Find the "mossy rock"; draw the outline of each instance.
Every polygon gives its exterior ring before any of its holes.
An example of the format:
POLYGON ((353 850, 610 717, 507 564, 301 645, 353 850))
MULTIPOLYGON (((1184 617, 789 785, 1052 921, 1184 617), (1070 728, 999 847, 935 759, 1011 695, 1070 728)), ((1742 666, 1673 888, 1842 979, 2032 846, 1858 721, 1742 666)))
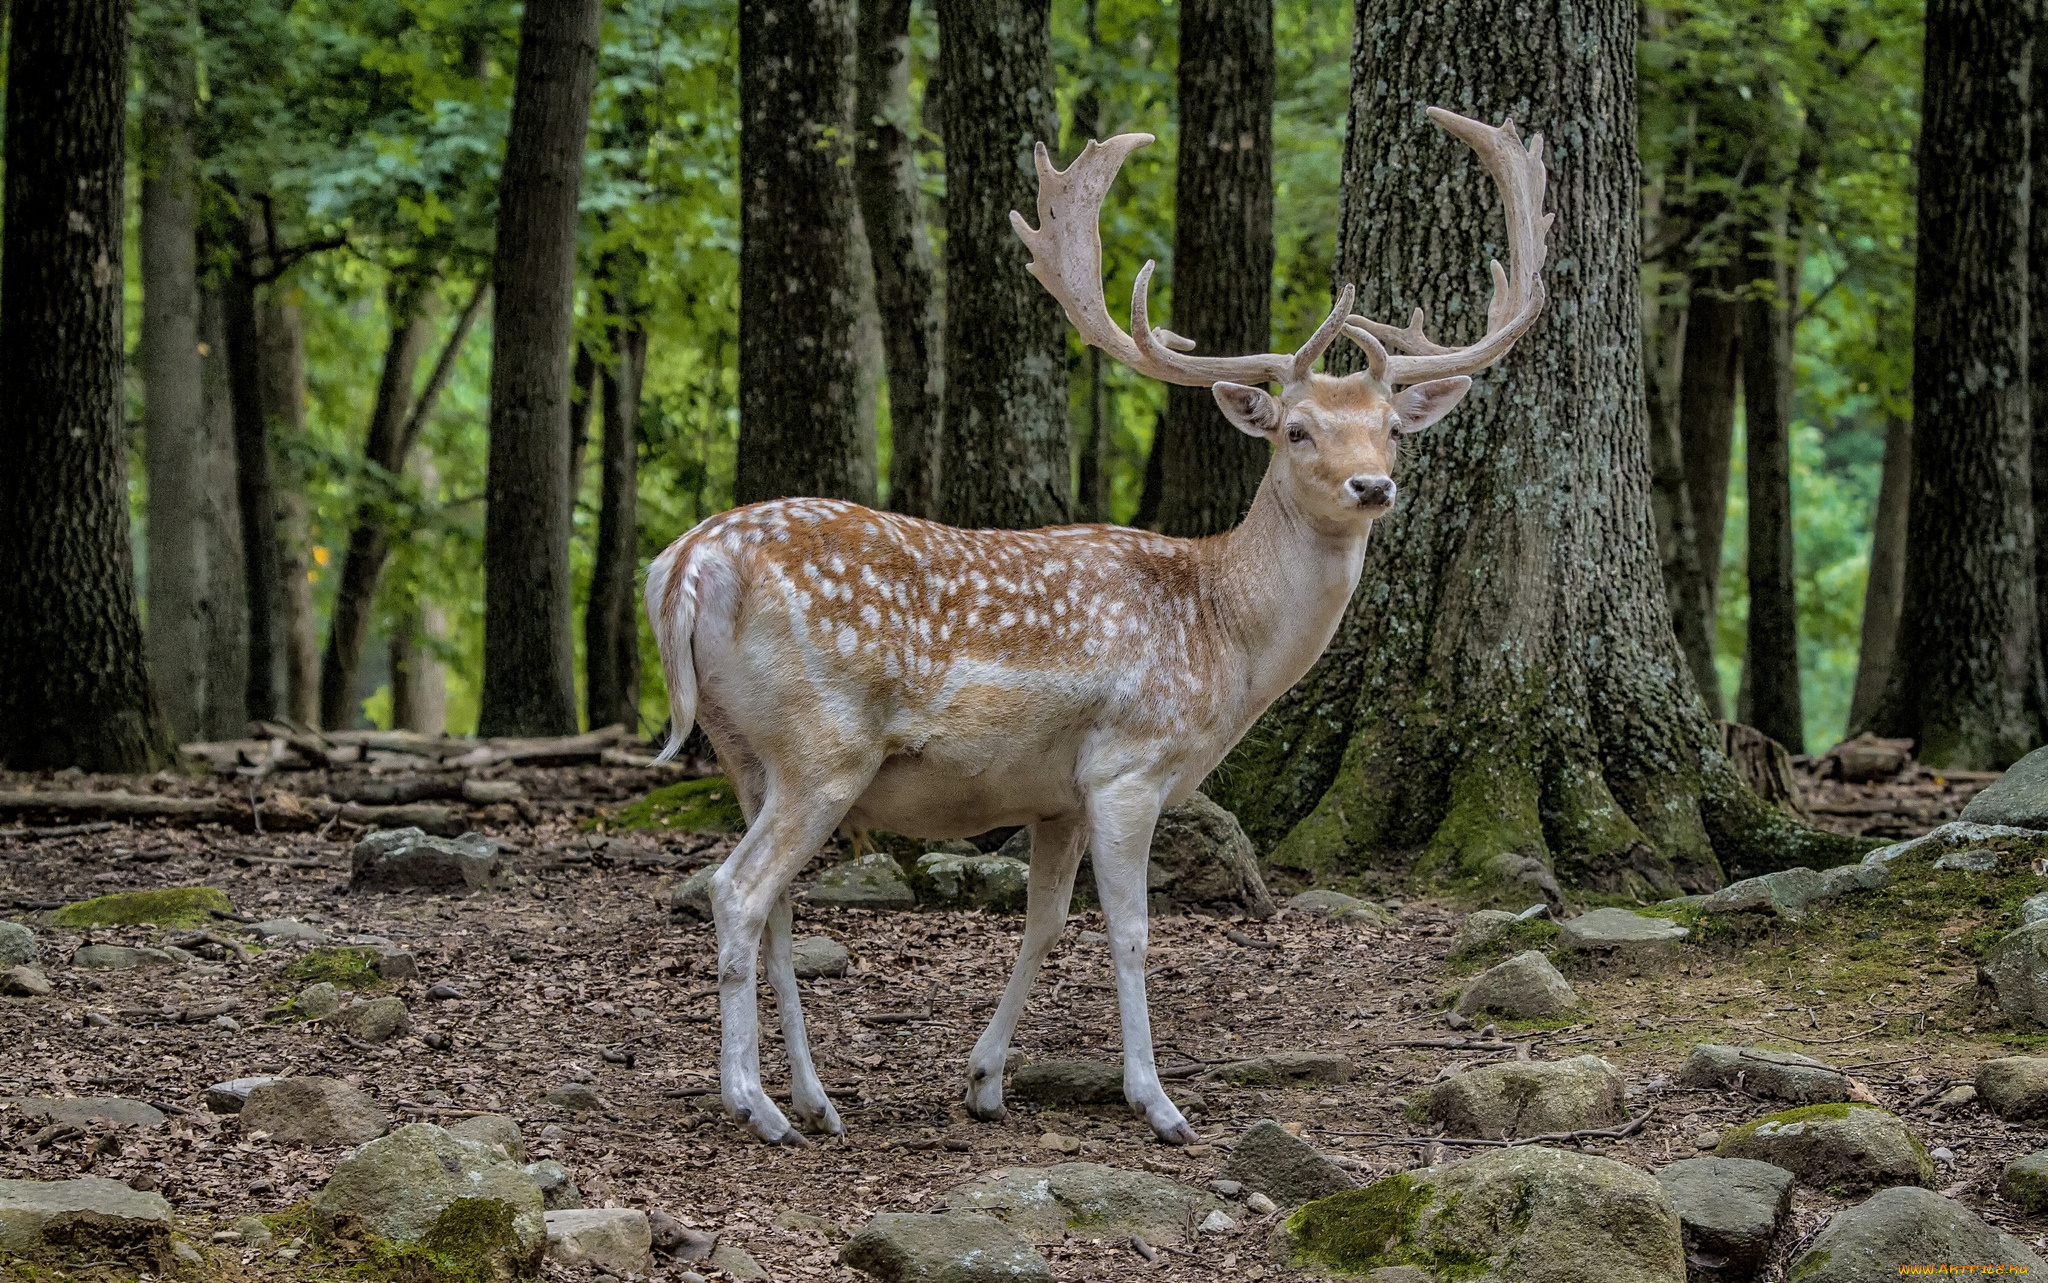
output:
POLYGON ((1714 1152, 1717 1156, 1753 1159, 1791 1171, 1810 1187, 1847 1193, 1891 1186, 1931 1184, 1935 1167, 1923 1145, 1895 1116, 1878 1107, 1853 1103, 1824 1103, 1777 1112, 1728 1131, 1714 1152))
POLYGON ((458 1199, 452 1202, 419 1240, 399 1245, 371 1235, 365 1246, 364 1274, 391 1283, 494 1283, 498 1280, 533 1277, 524 1258, 508 1259, 503 1245, 515 1241, 514 1221, 518 1211, 508 1202, 492 1199, 458 1199))
POLYGON ((280 973, 281 980, 293 985, 331 984, 341 989, 357 990, 371 988, 381 983, 376 968, 377 954, 372 949, 357 947, 335 947, 314 950, 295 960, 280 973))
POLYGON ((56 926, 72 928, 112 927, 151 924, 163 927, 198 927, 212 922, 216 913, 233 913, 233 906, 225 892, 213 887, 199 886, 113 894, 70 904, 55 911, 50 921, 56 926))
POLYGON ((590 826, 616 832, 637 831, 671 831, 737 833, 745 829, 745 819, 735 790, 726 776, 712 776, 662 787, 613 813, 593 820, 590 826))

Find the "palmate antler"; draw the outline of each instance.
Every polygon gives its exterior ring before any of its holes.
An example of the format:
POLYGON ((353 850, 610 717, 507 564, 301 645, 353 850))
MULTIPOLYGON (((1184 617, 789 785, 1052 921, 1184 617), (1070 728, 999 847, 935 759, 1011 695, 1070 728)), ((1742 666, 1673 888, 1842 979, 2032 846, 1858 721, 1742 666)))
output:
POLYGON ((1398 329, 1350 313, 1356 288, 1344 285, 1335 307, 1308 342, 1294 352, 1225 357, 1188 355, 1194 342, 1148 323, 1149 284, 1155 263, 1148 260, 1134 283, 1129 334, 1109 317, 1103 293, 1099 220, 1101 203, 1127 155, 1154 140, 1152 134, 1122 134, 1103 142, 1090 141, 1065 172, 1054 168, 1042 143, 1036 149, 1039 226, 1033 230, 1019 212, 1011 211, 1012 226, 1033 256, 1028 269, 1058 301, 1084 340, 1140 374, 1176 385, 1299 383, 1340 332, 1365 349, 1373 377, 1393 387, 1477 372, 1501 359, 1533 321, 1545 297, 1539 273, 1545 256, 1544 238, 1554 216, 1541 214, 1546 179, 1540 134, 1524 149, 1511 121, 1498 128, 1430 107, 1431 119, 1473 147, 1500 186, 1508 213, 1511 272, 1494 263, 1495 290, 1486 338, 1467 348, 1445 348, 1423 337, 1424 314, 1418 309, 1408 329, 1398 329), (1381 340, 1410 355, 1389 356, 1381 340))

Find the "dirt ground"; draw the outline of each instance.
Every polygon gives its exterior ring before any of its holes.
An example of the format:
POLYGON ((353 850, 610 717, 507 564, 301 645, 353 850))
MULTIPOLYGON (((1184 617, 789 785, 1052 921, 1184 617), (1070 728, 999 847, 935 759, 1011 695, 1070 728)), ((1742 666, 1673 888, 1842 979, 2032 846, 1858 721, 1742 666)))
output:
MULTIPOLYGON (((0 913, 37 926, 55 997, 0 1000, 0 1094, 123 1095, 154 1102, 172 1116, 167 1127, 33 1142, 38 1126, 0 1109, 0 1178, 58 1179, 89 1172, 160 1190, 224 1276, 295 1277, 294 1261, 218 1238, 239 1216, 280 1211, 310 1195, 345 1152, 284 1150, 205 1110, 203 1088, 229 1077, 329 1073, 360 1084, 398 1120, 503 1111, 519 1119, 532 1156, 561 1161, 591 1203, 661 1209, 748 1251, 773 1279, 857 1279, 837 1262, 838 1242, 875 1212, 929 1210, 970 1177, 1062 1160, 1039 1141, 1048 1132, 1080 1137, 1079 1158, 1165 1174, 1199 1188, 1221 1173, 1231 1139, 1261 1117, 1293 1124, 1363 1180, 1476 1150, 1440 1147, 1404 1116, 1406 1097, 1444 1076, 1452 1062, 1599 1053, 1625 1073, 1640 1131, 1583 1147, 1654 1170, 1769 1106, 1729 1092, 1676 1089, 1671 1080, 1692 1042, 1738 1042, 1802 1050, 1853 1072, 1928 1145, 1949 1150, 1936 1185, 2044 1250, 2048 1227, 2023 1221, 1995 1193, 2001 1166, 2045 1140, 1973 1107, 1946 1118, 1919 1104, 1980 1061, 2037 1040, 1975 1025, 1972 968, 1945 931, 1905 965, 1848 966, 1828 935, 1780 949, 1702 949, 1674 976, 1573 975, 1583 1013, 1562 1027, 1502 1026, 1519 1051, 1463 1050, 1438 1007, 1462 976, 1445 958, 1457 910, 1429 898, 1399 900, 1393 929, 1372 930, 1289 917, 1258 924, 1192 917, 1153 920, 1150 994, 1159 1058, 1207 1144, 1183 1150, 1157 1144, 1140 1119, 1013 1111, 1000 1125, 971 1122, 961 1105, 966 1054, 992 1009, 1017 948, 1021 917, 962 912, 875 913, 797 908, 797 934, 830 934, 853 952, 850 974, 805 985, 812 1043, 849 1135, 798 1149, 765 1149, 724 1119, 717 1106, 713 931, 669 918, 666 890, 729 842, 684 834, 623 837, 596 851, 580 821, 649 787, 650 772, 591 767, 516 772, 534 801, 479 826, 516 848, 501 884, 470 896, 348 893, 349 831, 272 836, 144 826, 0 828, 0 913), (201 884, 222 888, 245 917, 296 916, 337 936, 379 936, 417 956, 420 979, 390 987, 412 1007, 412 1035, 376 1047, 265 1014, 289 994, 290 947, 168 971, 81 972, 65 962, 87 936, 42 924, 46 909, 95 894, 201 884), (1360 1070, 1351 1084, 1296 1090, 1242 1089, 1199 1078, 1200 1067, 1292 1047, 1343 1050, 1360 1070), (592 1083, 608 1107, 578 1116, 541 1101, 541 1094, 572 1079, 592 1083), (427 987, 446 980, 465 996, 429 1001, 427 987), (874 1020, 928 1006, 929 1019, 874 1020)), ((1099 914, 1076 914, 1048 964, 1016 1040, 1023 1056, 1117 1059, 1120 1040, 1099 914)), ((1264 1248, 1273 1223, 1239 1207, 1238 1230, 1166 1242, 1149 1265, 1127 1243, 1074 1239, 1047 1252, 1060 1279, 1279 1277, 1264 1248)), ((1981 780, 1958 787, 1931 778, 1868 789, 1892 799, 1887 831, 1915 833, 1951 817, 1981 780)), ((1838 1204, 1803 1187, 1784 1257, 1838 1204)), ((148 788, 151 782, 13 777, 3 787, 148 788)), ((151 943, 165 933, 142 927, 91 931, 93 942, 151 943)), ((763 1043, 770 1089, 785 1076, 776 1034, 763 1043)), ((156 789, 193 791, 193 781, 159 780, 156 789)))

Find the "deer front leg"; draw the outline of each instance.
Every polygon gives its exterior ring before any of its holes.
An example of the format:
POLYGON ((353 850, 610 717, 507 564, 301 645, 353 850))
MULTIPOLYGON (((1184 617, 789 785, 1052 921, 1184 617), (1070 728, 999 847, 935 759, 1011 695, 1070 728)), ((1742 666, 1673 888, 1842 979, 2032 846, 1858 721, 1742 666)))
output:
POLYGON ((767 919, 765 935, 765 970, 778 1005, 790 1071, 792 1108, 800 1124, 808 1130, 830 1135, 844 1134, 844 1128, 820 1081, 811 1058, 792 956, 792 908, 787 888, 776 899, 767 919))
POLYGON ((1142 1112, 1161 1140, 1174 1144, 1195 1143, 1199 1138, 1160 1086, 1151 1039, 1145 977, 1148 940, 1147 872, 1152 834, 1159 808, 1158 787, 1148 782, 1112 786, 1091 797, 1092 848, 1098 893, 1106 919, 1121 1017, 1126 1098, 1137 1112, 1142 1112))
POLYGON ((993 1018, 970 1055, 967 1104, 970 1115, 985 1122, 1004 1118, 1003 1074, 1009 1046, 1043 960, 1062 930, 1071 901, 1073 885, 1085 844, 1086 826, 1079 816, 1042 822, 1033 826, 1025 929, 1018 959, 993 1018))

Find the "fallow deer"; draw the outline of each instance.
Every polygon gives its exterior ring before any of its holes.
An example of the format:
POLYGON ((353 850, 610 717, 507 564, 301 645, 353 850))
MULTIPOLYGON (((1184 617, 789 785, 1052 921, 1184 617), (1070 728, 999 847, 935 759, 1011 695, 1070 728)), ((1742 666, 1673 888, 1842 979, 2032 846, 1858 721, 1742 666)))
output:
POLYGON ((1291 354, 1196 357, 1193 343, 1148 323, 1149 262, 1136 278, 1129 333, 1111 321, 1102 293, 1099 205, 1126 156, 1152 137, 1133 133, 1090 144, 1064 173, 1037 147, 1039 227, 1011 214, 1037 277, 1085 339, 1141 374, 1172 384, 1210 387, 1229 422, 1274 446, 1270 465, 1244 523, 1228 534, 1190 541, 1100 524, 1022 531, 964 530, 833 500, 801 498, 756 504, 711 517, 677 540, 650 565, 645 598, 670 690, 672 756, 693 723, 702 725, 735 787, 749 827, 713 878, 725 1108, 763 1141, 802 1140, 760 1085, 755 974, 765 931, 767 977, 781 1013, 795 1116, 808 1130, 844 1131, 811 1062, 792 963, 790 883, 835 831, 881 829, 918 838, 969 837, 1002 826, 1031 826, 1028 908, 1020 954, 994 1016, 970 1055, 967 1106, 978 1119, 1002 1117, 1006 1050, 1041 963, 1063 926, 1082 852, 1092 850, 1121 1013, 1125 1096, 1165 1142, 1197 1139, 1156 1075, 1145 993, 1147 852, 1158 812, 1188 797, 1269 704, 1301 677, 1326 647, 1359 581, 1370 528, 1393 505, 1396 439, 1441 419, 1532 324, 1544 301, 1545 214, 1542 140, 1431 108, 1430 117, 1475 150, 1505 199, 1510 267, 1496 263, 1487 335, 1467 348, 1428 340, 1420 310, 1404 329, 1352 315, 1350 285, 1310 341, 1291 354), (1340 331, 1364 349, 1368 369, 1343 378, 1311 372, 1340 331))

